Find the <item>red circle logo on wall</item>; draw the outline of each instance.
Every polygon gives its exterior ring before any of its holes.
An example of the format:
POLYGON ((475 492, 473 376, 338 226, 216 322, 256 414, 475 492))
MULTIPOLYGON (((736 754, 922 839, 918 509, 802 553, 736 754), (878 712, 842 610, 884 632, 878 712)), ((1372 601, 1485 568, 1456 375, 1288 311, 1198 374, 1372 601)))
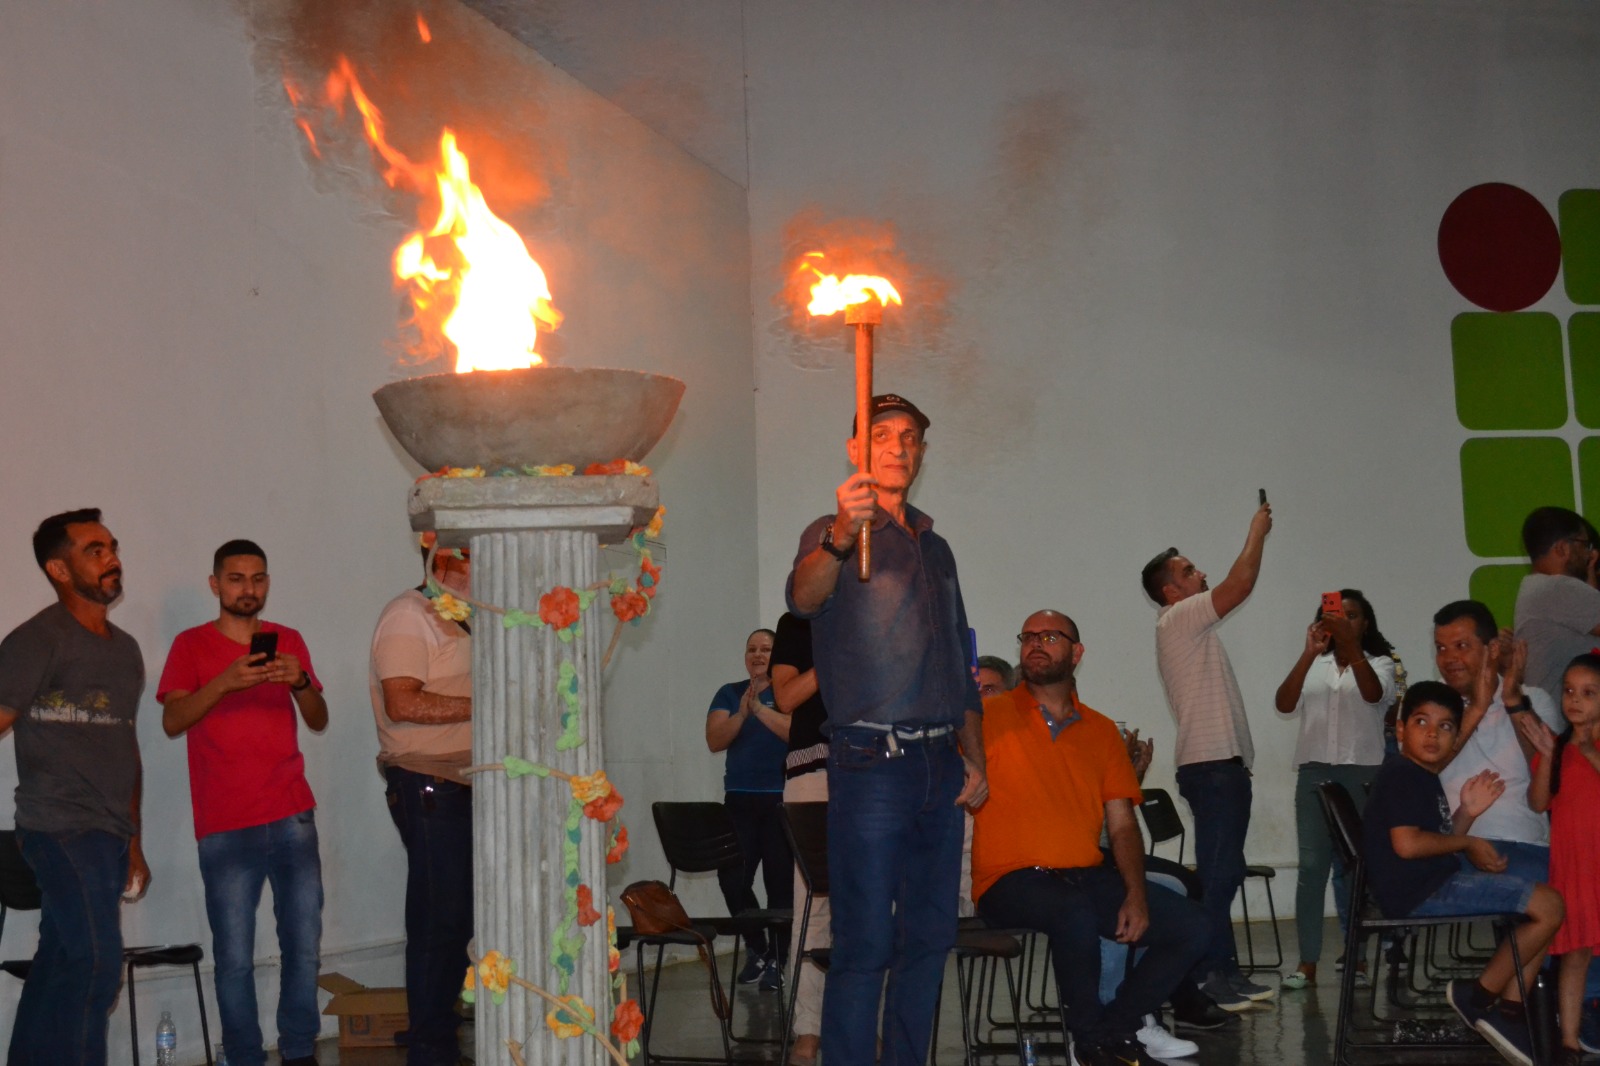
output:
POLYGON ((1531 193, 1507 183, 1484 183, 1468 189, 1456 197, 1442 216, 1438 234, 1438 253, 1443 271, 1456 290, 1471 303, 1491 311, 1508 312, 1524 310, 1548 293, 1558 274, 1561 253, 1559 231, 1549 212, 1531 193))

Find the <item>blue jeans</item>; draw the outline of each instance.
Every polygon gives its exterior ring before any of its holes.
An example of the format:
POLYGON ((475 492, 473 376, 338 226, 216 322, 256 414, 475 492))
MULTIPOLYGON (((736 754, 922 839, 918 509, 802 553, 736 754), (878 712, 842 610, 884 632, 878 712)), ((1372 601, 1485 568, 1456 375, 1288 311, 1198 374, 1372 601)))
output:
MULTIPOLYGON (((1533 883, 1549 883, 1549 848, 1545 846, 1515 841, 1492 839, 1490 841, 1499 853, 1507 859, 1507 868, 1505 873, 1533 883)), ((1463 856, 1463 869, 1475 869, 1465 862, 1463 856)))
MULTIPOLYGON (((1127 974, 1129 957, 1130 947, 1111 938, 1102 937, 1099 942, 1100 950, 1100 974, 1098 990, 1098 1001, 1103 1005, 1112 1003, 1127 974)), ((1146 879, 1149 884, 1161 887, 1188 898, 1186 886, 1182 880, 1167 873, 1146 869, 1146 879)), ((1135 963, 1144 952, 1141 947, 1135 955, 1135 963)), ((1112 861, 1108 855, 1107 862, 1112 861)))
POLYGON ((1511 873, 1493 874, 1478 870, 1463 860, 1460 869, 1409 913, 1414 916, 1425 917, 1526 912, 1536 883, 1511 873))
POLYGON ((1096 1046, 1135 1036, 1143 1015, 1155 1012, 1207 949, 1208 935, 1200 905, 1171 890, 1147 883, 1149 927, 1136 943, 1140 957, 1111 1002, 1102 1007, 1099 996, 1101 972, 1100 940, 1115 936, 1118 912, 1127 897, 1124 882, 1116 867, 1105 865, 1061 870, 1027 868, 1006 873, 987 890, 979 902, 979 912, 994 927, 1035 929, 1047 934, 1059 988, 1064 1023, 1075 1038, 1096 1046))
POLYGON ((405 916, 406 936, 406 983, 409 1013, 407 1066, 453 1066, 459 1059, 457 1032, 461 1021, 455 1009, 469 962, 467 947, 473 932, 472 788, 394 766, 386 769, 388 809, 407 851, 408 865, 405 916))
POLYGON ((108 1016, 119 997, 123 949, 119 904, 128 869, 129 842, 105 831, 89 830, 55 834, 18 828, 17 839, 22 854, 33 871, 42 895, 38 948, 19 1000, 10 1043, 8 1066, 105 1066, 108 1016))
POLYGON ((312 1055, 321 1024, 317 996, 323 901, 320 858, 314 808, 266 824, 208 834, 198 841, 199 863, 212 939, 216 993, 225 1051, 231 1066, 262 1066, 266 1061, 255 988, 254 963, 257 912, 264 884, 270 883, 281 962, 279 1003, 276 1017, 280 1053, 285 1059, 312 1055))
POLYGON ((902 756, 886 759, 882 734, 844 727, 832 730, 828 770, 828 847, 833 948, 824 996, 821 1053, 829 1066, 873 1066, 881 996, 884 1000, 882 1066, 923 1066, 927 1059, 934 1011, 949 950, 955 942, 963 819, 955 800, 963 786, 964 766, 951 734, 921 743, 901 742, 902 756))
POLYGON ((1200 962, 1204 972, 1236 972, 1238 965, 1230 907, 1245 878, 1244 845, 1250 818, 1252 787, 1249 771, 1239 762, 1224 760, 1186 764, 1177 768, 1176 779, 1180 793, 1192 810, 1195 834, 1195 860, 1202 885, 1202 903, 1211 941, 1200 962))

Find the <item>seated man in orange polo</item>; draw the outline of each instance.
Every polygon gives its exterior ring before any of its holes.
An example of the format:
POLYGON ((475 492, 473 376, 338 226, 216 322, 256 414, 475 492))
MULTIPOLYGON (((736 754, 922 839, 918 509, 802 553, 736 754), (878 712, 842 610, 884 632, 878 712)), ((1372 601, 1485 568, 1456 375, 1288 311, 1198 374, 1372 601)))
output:
POLYGON ((1074 671, 1084 651, 1075 622, 1057 611, 1040 611, 1028 617, 1019 636, 1022 682, 1010 691, 984 700, 983 726, 990 788, 989 802, 976 813, 972 886, 979 914, 995 927, 1037 929, 1049 937, 1066 1028, 1072 1034, 1078 1066, 1154 1062, 1136 1038, 1144 1016, 1156 1012, 1205 951, 1206 929, 1200 905, 1170 890, 1146 882, 1142 840, 1133 809, 1142 798, 1125 744, 1114 722, 1079 702, 1074 690, 1074 671), (1102 1006, 1098 996, 1101 937, 1146 948, 1113 1000, 1102 1006), (1102 828, 1108 830, 1113 863, 1107 864, 1100 846, 1102 828))

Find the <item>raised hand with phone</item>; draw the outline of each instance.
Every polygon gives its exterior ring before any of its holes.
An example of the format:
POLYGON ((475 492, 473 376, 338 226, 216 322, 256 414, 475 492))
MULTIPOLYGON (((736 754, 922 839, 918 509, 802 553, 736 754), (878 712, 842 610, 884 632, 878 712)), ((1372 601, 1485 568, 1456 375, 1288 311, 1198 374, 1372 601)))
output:
POLYGON ((1315 790, 1324 783, 1337 783, 1359 797, 1375 777, 1384 756, 1383 715, 1394 697, 1395 667, 1392 648, 1378 629, 1370 603, 1358 589, 1323 592, 1300 654, 1274 695, 1278 712, 1297 717, 1301 729, 1293 761, 1297 771, 1296 818, 1302 860, 1297 878, 1297 907, 1301 957, 1297 970, 1285 977, 1281 987, 1292 990, 1314 983, 1322 946, 1321 902, 1332 870, 1332 845, 1315 790))

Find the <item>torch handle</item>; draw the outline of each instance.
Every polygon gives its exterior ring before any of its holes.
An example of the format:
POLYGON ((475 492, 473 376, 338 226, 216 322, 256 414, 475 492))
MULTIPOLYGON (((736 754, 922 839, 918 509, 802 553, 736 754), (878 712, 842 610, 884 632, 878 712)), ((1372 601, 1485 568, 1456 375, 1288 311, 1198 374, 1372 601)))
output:
MULTIPOLYGON (((871 410, 873 367, 873 324, 868 321, 856 324, 856 416, 858 451, 858 473, 871 473, 871 410)), ((868 582, 871 575, 871 521, 859 531, 857 581, 868 582)))

